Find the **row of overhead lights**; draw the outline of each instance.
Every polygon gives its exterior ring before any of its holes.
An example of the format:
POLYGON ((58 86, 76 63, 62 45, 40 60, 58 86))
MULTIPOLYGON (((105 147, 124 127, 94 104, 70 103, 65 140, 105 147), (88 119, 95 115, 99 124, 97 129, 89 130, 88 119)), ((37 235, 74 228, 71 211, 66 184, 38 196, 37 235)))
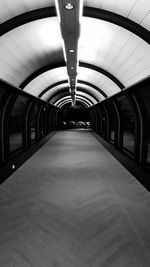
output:
MULTIPOLYGON (((74 6, 73 4, 68 2, 64 7, 66 8, 64 9, 71 10, 75 7, 74 6)), ((74 53, 76 51, 73 49, 69 49, 70 54, 71 53, 74 53)), ((75 80, 76 79, 72 78, 71 81, 74 82, 75 80)), ((71 69, 72 70, 75 68, 72 66, 71 69)))
POLYGON ((66 62, 68 74, 68 78, 69 84, 70 89, 69 89, 71 96, 73 106, 75 103, 76 89, 77 79, 78 57, 77 55, 78 51, 78 43, 80 28, 82 14, 83 6, 83 0, 70 0, 72 1, 68 2, 65 0, 55 0, 57 13, 61 29, 63 40, 63 45, 64 57, 66 62), (72 19, 71 24, 72 26, 66 24, 68 17, 70 22, 70 14, 72 14, 72 19), (70 39, 67 39, 67 34, 70 34, 69 31, 71 32, 72 29, 73 34, 69 42, 67 41, 70 39), (69 13, 72 9, 76 9, 73 13, 69 13), (67 13, 63 12, 63 9, 70 11, 68 12, 67 13), (66 33, 64 29, 68 29, 68 33, 66 30, 66 33), (70 47, 69 46, 75 46, 73 47, 68 48, 70 47))
POLYGON ((71 4, 73 3, 68 3, 65 5, 65 9, 70 10, 74 8, 75 7, 71 4))

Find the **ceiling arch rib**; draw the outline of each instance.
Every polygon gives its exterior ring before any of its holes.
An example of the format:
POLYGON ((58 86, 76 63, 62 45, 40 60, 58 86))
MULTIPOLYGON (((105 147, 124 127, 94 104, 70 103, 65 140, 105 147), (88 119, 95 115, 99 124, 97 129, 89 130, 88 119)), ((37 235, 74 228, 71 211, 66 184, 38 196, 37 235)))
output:
MULTIPOLYGON (((145 59, 143 54, 139 53, 141 51, 149 51, 145 45, 144 49, 141 45, 141 49, 137 49, 135 53, 132 51, 124 58, 124 62, 117 62, 117 66, 119 70, 120 71, 119 67, 123 65, 126 60, 128 62, 127 63, 125 67, 125 72, 123 68, 121 68, 121 75, 125 76, 124 80, 122 79, 118 79, 125 83, 125 87, 131 84, 139 79, 145 77, 150 70, 150 66, 148 65, 149 59, 145 53, 145 59), (133 69, 134 64, 135 68, 131 74, 129 70, 133 69), (135 54, 137 58, 136 61, 133 61, 135 54), (141 55, 141 59, 140 60, 137 56, 141 55), (134 63, 138 62, 138 64, 137 65, 134 63)), ((14 65, 8 60, 6 65, 5 63, 6 63, 5 59, 8 51, 10 51, 9 44, 9 38, 6 38, 7 44, 7 48, 9 49, 3 50, 5 46, 5 42, 2 41, 2 47, 1 44, 1 39, 0 42, 0 47, 2 57, 3 55, 4 50, 5 50, 4 60, 3 70, 5 75, 5 71, 6 71, 6 75, 7 77, 9 73, 10 75, 9 79, 10 78, 9 82, 11 82, 14 84, 13 79, 17 76, 16 73, 17 73, 21 80, 23 72, 26 75, 29 70, 28 65, 29 61, 31 57, 27 57, 28 61, 28 62, 25 62, 26 68, 22 71, 22 66, 17 63, 16 67, 15 64, 13 69, 9 66, 12 65, 10 66, 14 65)), ((105 19, 103 18, 104 22, 107 21, 114 23, 113 21, 117 20, 114 13, 111 14, 109 11, 105 11, 105 17, 103 12, 102 16, 106 18, 105 19), (113 20, 111 22, 110 20, 113 16, 113 20)), ((15 55, 14 56, 13 60, 12 59, 12 54, 10 58, 11 58, 12 62, 14 59, 14 62, 12 63, 16 62, 15 56, 19 53, 20 53, 18 58, 17 61, 20 62, 21 58, 20 54, 26 53, 27 56, 27 52, 22 45, 22 50, 20 51, 17 50, 18 46, 19 45, 14 46, 14 51, 17 51, 17 53, 12 53, 15 55)), ((109 72, 115 74, 114 67, 116 63, 115 58, 113 64, 108 64, 107 69, 104 64, 95 64, 95 62, 94 61, 94 65, 99 66, 99 65, 103 67, 108 71, 109 69, 109 72)), ((36 67, 33 67, 36 69, 39 64, 44 65, 45 65, 45 59, 44 62, 41 54, 40 56, 40 63, 38 64, 37 63, 39 60, 39 52, 38 55, 35 55, 35 63, 36 67)), ((15 38, 12 36, 15 40, 15 43, 19 35, 18 31, 21 27, 18 27, 20 18, 16 24, 15 23, 15 17, 14 20, 14 26, 19 28, 15 29, 17 30, 15 38)), ((133 29, 134 33, 136 32, 137 35, 141 37, 140 32, 144 28, 139 25, 137 25, 141 27, 139 28, 133 29)), ((145 38, 144 36, 146 42, 149 42, 150 33, 147 31, 148 35, 144 33, 145 38)), ((30 17, 30 21, 36 20, 36 9, 32 14, 33 18, 30 17), (33 15, 34 12, 34 17, 33 15)), ((128 21, 128 30, 131 30, 133 25, 132 21, 128 21), (132 22, 132 27, 131 25, 132 22)), ((62 49, 61 45, 58 51, 57 49, 57 53, 60 52, 61 57, 58 57, 63 59, 62 54, 62 49)), ((42 15, 41 13, 42 23, 44 20, 45 12, 42 8, 42 15)), ((119 20, 122 19, 121 24, 123 25, 127 22, 124 17, 123 19, 119 17, 119 20)), ((26 25, 29 30, 28 24, 27 26, 28 19, 26 15, 27 19, 25 23, 26 23, 22 28, 26 27, 26 25)), ((138 38, 134 38, 133 43, 139 42, 138 38)), ((16 78, 15 85, 18 86, 19 79, 18 77, 18 81, 16 78)), ((8 34, 7 36, 13 32, 13 36, 15 30, 11 30, 8 34)), ((93 63, 89 60, 88 60, 87 64, 91 64, 93 63)), ((85 12, 87 8, 88 12, 89 12, 89 8, 86 7, 84 8, 85 12)), ((90 8, 90 12, 92 13, 94 9, 90 8)), ((56 60, 55 56, 52 61, 56 62, 56 60)), ((2 30, 2 27, 4 31, 4 25, 4 23, 1 28, 2 30)), ((98 10, 98 14, 99 13, 101 13, 101 10, 98 10)), ((94 13, 93 17, 98 16, 94 13)), ((119 53, 122 54, 122 50, 120 50, 119 53)), ((54 15, 53 11, 52 13, 52 17, 54 15)), ((25 14, 21 14, 23 15, 18 15, 20 16, 24 15, 25 17, 25 14)), ((125 54, 125 52, 123 52, 123 57, 125 54)), ((23 28, 21 32, 24 32, 23 28)), ((121 28, 122 32, 124 32, 123 28, 122 30, 121 28)), ((2 34, 5 34, 3 30, 2 34)), ((30 69, 30 74, 31 72, 31 67, 30 69)), ((114 25, 118 25, 117 23, 114 25)), ((8 30, 8 26, 6 30, 8 30)), ((2 37, 3 38, 5 35, 2 36, 2 37)), ((143 43, 145 43, 144 40, 143 43)), ((8 55, 7 58, 9 57, 8 55)))
POLYGON ((150 47, 147 43, 137 36, 129 31, 109 22, 93 18, 83 17, 82 20, 82 24, 80 40, 79 61, 84 62, 101 67, 111 73, 121 81, 125 87, 129 86, 143 78, 149 75, 150 69, 150 47))
MULTIPOLYGON (((104 96, 108 96, 121 90, 120 89, 112 80, 111 80, 102 74, 97 72, 97 71, 86 68, 80 67, 78 69, 78 78, 79 82, 80 80, 88 82, 90 85, 92 82, 92 86, 96 86, 94 87, 101 88, 101 91, 99 90, 104 96)), ((54 69, 43 73, 36 78, 31 81, 24 89, 27 92, 29 92, 37 96, 46 88, 57 82, 65 80, 67 80, 67 74, 65 66, 60 68, 54 69)))
MULTIPOLYGON (((69 90, 68 81, 66 80, 54 84, 45 89, 40 93, 38 97, 42 98, 44 100, 49 102, 49 99, 60 90, 63 90, 64 87, 68 89, 66 90, 69 90)), ((90 84, 87 85, 87 82, 82 81, 78 81, 78 88, 81 89, 81 88, 86 91, 87 91, 88 94, 92 94, 98 101, 101 101, 106 97, 105 94, 101 93, 101 89, 100 91, 99 88, 96 87, 96 89, 92 84, 88 85, 90 84)))
MULTIPOLYGON (((59 106, 59 103, 60 105, 62 101, 67 100, 71 101, 71 100, 70 96, 66 96, 58 100, 54 103, 55 106, 59 106)), ((86 100, 82 97, 80 96, 81 97, 77 96, 76 95, 76 100, 80 100, 84 103, 86 103, 88 107, 92 106, 93 105, 90 101, 86 100)))
POLYGON ((97 8, 88 7, 84 7, 83 14, 83 16, 88 17, 95 18, 101 20, 107 21, 109 22, 117 25, 124 28, 138 36, 145 41, 150 44, 150 35, 149 30, 146 29, 139 24, 131 20, 126 17, 120 15, 113 12, 97 8))
MULTIPOLYGON (((139 1, 131 0, 118 0, 116 3, 116 0, 110 0, 112 1, 106 0, 95 0, 90 1, 84 0, 84 9, 87 7, 91 8, 92 7, 96 8, 100 10, 104 10, 112 12, 115 10, 115 13, 124 16, 122 17, 126 17, 135 22, 150 30, 150 16, 149 12, 150 8, 150 4, 149 1, 145 0, 137 0, 139 1)), ((9 4, 4 4, 4 0, 0 0, 0 23, 2 23, 14 17, 14 13, 16 17, 17 16, 18 16, 27 12, 46 8, 45 9, 45 13, 50 7, 51 9, 55 6, 55 1, 53 0, 31 0, 13 1, 9 1, 9 4)))
POLYGON ((93 99, 93 100, 95 103, 95 104, 99 102, 100 101, 96 95, 94 95, 89 91, 86 90, 88 89, 79 86, 77 92, 77 94, 81 92, 84 96, 84 93, 86 95, 93 99))
MULTIPOLYGON (((50 102, 48 103, 53 104, 56 100, 65 95, 69 95, 68 88, 64 88, 58 92, 54 94, 49 98, 47 102, 50 102)), ((77 91, 77 95, 80 96, 80 95, 85 97, 87 99, 91 100, 93 104, 97 104, 99 102, 97 98, 90 93, 89 95, 89 91, 87 94, 86 90, 85 90, 81 88, 77 91)))
MULTIPOLYGON (((27 84, 35 78, 41 74, 47 71, 52 69, 61 67, 66 66, 65 62, 60 62, 56 64, 49 64, 45 66, 43 66, 39 69, 37 70, 26 78, 19 86, 22 89, 24 89, 27 84)), ((120 89, 123 89, 125 87, 114 75, 102 68, 94 65, 83 62, 79 62, 79 66, 87 68, 92 69, 107 76, 110 79, 117 84, 120 89)))
POLYGON ((93 95, 94 98, 95 96, 95 100, 96 98, 98 102, 99 102, 105 99, 104 95, 100 94, 102 93, 94 89, 96 88, 89 86, 88 85, 84 83, 79 83, 78 81, 78 90, 82 90, 86 91, 89 95, 93 95))
MULTIPOLYGON (((64 108, 64 106, 68 106, 69 102, 71 105, 71 100, 65 100, 57 106, 60 108, 64 108)), ((87 108, 90 106, 85 103, 82 103, 84 102, 78 99, 77 101, 76 99, 76 105, 78 105, 82 107, 87 108)))
POLYGON ((120 91, 120 89, 117 85, 117 84, 104 75, 92 69, 81 67, 79 67, 78 76, 78 81, 82 80, 84 81, 88 81, 86 82, 91 83, 95 86, 99 88, 105 93, 105 95, 109 96, 120 91))
MULTIPOLYGON (((19 85, 19 88, 23 89, 22 90, 34 79, 38 76, 48 71, 58 68, 64 67, 66 66, 65 62, 62 61, 62 62, 51 64, 45 65, 47 66, 42 66, 42 67, 31 74, 19 85)), ((59 84, 60 82, 61 81, 57 82, 59 84)), ((40 94, 39 97, 41 96, 40 94)))
POLYGON ((29 75, 46 65, 48 65, 51 61, 51 65, 60 66, 59 62, 64 62, 62 39, 59 26, 58 19, 55 17, 49 18, 35 21, 24 25, 11 31, 0 38, 0 58, 1 62, 0 69, 0 75, 2 79, 6 80, 11 83, 18 87, 29 75))
MULTIPOLYGON (((46 101, 51 103, 51 98, 52 100, 55 96, 56 98, 60 92, 68 91, 68 87, 60 87, 60 88, 52 92, 52 94, 46 96, 46 98, 42 98, 43 100, 47 100, 46 101)), ((96 102, 99 102, 100 100, 98 96, 93 93, 93 91, 89 90, 85 89, 87 88, 79 87, 77 91, 78 92, 80 91, 84 93, 89 95, 90 96, 95 99, 96 102)))
POLYGON ((126 87, 112 74, 106 70, 100 67, 96 66, 92 64, 81 62, 79 62, 79 66, 87 68, 92 69, 106 76, 110 79, 115 83, 117 84, 120 89, 122 89, 126 87))
MULTIPOLYGON (((112 12, 107 10, 85 6, 84 7, 83 12, 83 16, 87 17, 96 18, 98 19, 107 21, 120 26, 132 32, 150 44, 150 37, 149 30, 146 29, 137 23, 132 20, 128 19, 128 18, 112 12)), ((46 8, 37 9, 27 12, 24 13, 12 18, 9 20, 7 20, 0 25, 0 35, 2 35, 15 28, 35 20, 43 19, 44 18, 56 16, 56 11, 55 7, 44 7, 46 8)))
POLYGON ((102 91, 102 89, 91 83, 87 81, 84 81, 79 79, 78 82, 80 84, 82 84, 92 88, 99 92, 102 96, 102 97, 106 98, 107 96, 107 94, 106 93, 102 91))
POLYGON ((40 98, 44 95, 49 91, 54 88, 58 86, 63 86, 63 85, 68 83, 68 80, 63 80, 65 81, 60 81, 53 84, 44 89, 38 96, 40 98))
MULTIPOLYGON (((77 94, 76 100, 77 99, 81 98, 84 99, 88 104, 89 102, 90 106, 94 106, 93 105, 98 103, 96 101, 92 101, 94 100, 87 97, 84 95, 84 96, 81 94, 77 94)), ((65 97, 68 97, 69 99, 69 94, 67 93, 61 93, 58 98, 54 99, 53 102, 50 103, 53 105, 57 105, 55 103, 61 99, 65 97)))
MULTIPOLYGON (((55 10, 54 5, 55 7, 55 1, 53 0, 29 0, 23 0, 19 1, 15 0, 12 1, 8 0, 0 0, 0 22, 1 24, 9 20, 14 18, 14 16, 17 17, 24 15, 24 14, 39 10, 45 9, 45 13, 46 12, 46 9, 49 13, 48 9, 54 9, 55 12, 55 10)), ((48 16, 48 13, 47 14, 48 16)))
MULTIPOLYGON (((35 45, 34 49, 37 52, 33 54, 27 52, 34 50, 32 48, 33 44, 28 39, 27 41, 27 36, 31 36, 33 37, 36 32, 37 25, 50 21, 52 22, 56 20, 57 19, 53 18, 48 19, 42 19, 42 21, 33 22, 29 25, 27 24, 21 27, 17 28, 17 31, 14 30, 3 36, 0 40, 0 45, 1 57, 4 62, 1 71, 1 78, 5 79, 10 82, 17 86, 20 86, 19 80, 26 80, 22 77, 26 77, 31 76, 26 73, 34 73, 40 68, 36 66, 41 66, 43 67, 48 65, 51 58, 52 62, 60 61, 53 64, 63 64, 64 61, 62 47, 61 43, 61 38, 59 38, 59 28, 57 37, 60 41, 60 44, 57 51, 53 46, 52 50, 48 51, 44 54, 44 60, 43 57, 43 53, 39 53, 39 49, 43 50, 44 46, 40 45, 40 48, 37 46, 42 42, 40 40, 33 43, 35 45), (12 54, 12 45, 13 47, 13 51, 17 51, 12 54), (34 23, 33 31, 31 30, 33 23, 34 23), (50 59, 47 55, 50 51, 50 59), (29 46, 28 41, 32 44, 29 46)), ((147 43, 143 42, 140 46, 138 37, 136 38, 129 38, 128 33, 124 34, 126 30, 118 29, 117 30, 115 25, 115 31, 112 40, 116 40, 116 34, 119 34, 117 45, 118 43, 119 45, 111 46, 111 49, 107 49, 107 60, 100 61, 105 53, 101 53, 97 49, 93 63, 90 57, 91 53, 92 52, 88 53, 88 56, 84 57, 87 47, 82 46, 84 56, 80 55, 80 61, 100 67, 106 70, 110 73, 115 77, 117 72, 117 79, 122 82, 126 86, 128 86, 140 79, 145 77, 149 71, 150 66, 149 65, 150 60, 148 55, 150 48, 144 45, 147 43), (120 78, 118 79, 118 73, 120 74, 120 78), (138 42, 138 47, 136 50, 137 44, 138 42), (115 58, 112 56, 115 55, 115 58), (120 46, 120 42, 122 46, 120 46), (132 49, 131 51, 130 46, 132 49)), ((103 22, 107 26, 113 30, 112 25, 108 25, 107 23, 103 22)), ((107 30, 104 35, 109 37, 110 31, 107 36, 107 30)), ((38 40, 38 36, 33 39, 38 40)), ((95 26, 95 18, 93 22, 95 26)), ((95 49, 91 49, 91 51, 95 51, 95 49)), ((102 23, 98 20, 100 24, 102 23)), ((57 24, 56 28, 59 26, 57 24)), ((91 42, 91 46, 93 45, 91 42)))
MULTIPOLYGON (((68 95, 65 94, 62 94, 62 96, 60 95, 58 99, 53 102, 53 105, 57 106, 60 102, 67 99, 68 101, 68 99, 71 100, 71 99, 70 95, 66 94, 68 95)), ((80 95, 76 95, 76 99, 78 100, 78 99, 82 100, 86 103, 91 106, 94 104, 90 99, 84 96, 80 95)))
POLYGON ((99 10, 109 11, 113 13, 115 12, 117 14, 127 18, 139 24, 148 30, 150 30, 150 12, 149 14, 150 8, 150 2, 146 0, 110 0, 96 0, 92 1, 84 0, 84 6, 93 7, 91 8, 96 8, 99 10))

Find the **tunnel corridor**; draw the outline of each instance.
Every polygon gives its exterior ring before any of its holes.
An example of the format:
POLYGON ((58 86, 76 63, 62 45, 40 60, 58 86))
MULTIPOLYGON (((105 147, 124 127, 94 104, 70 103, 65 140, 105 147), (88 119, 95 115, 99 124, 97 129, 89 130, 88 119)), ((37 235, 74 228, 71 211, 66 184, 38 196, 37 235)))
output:
POLYGON ((0 267, 128 267, 150 267, 150 262, 150 135, 150 0, 0 0, 0 267))
POLYGON ((149 241, 150 237, 149 225, 150 217, 149 207, 150 205, 149 193, 95 138, 91 130, 79 129, 61 131, 57 133, 37 152, 8 179, 0 188, 0 211, 1 215, 0 226, 1 233, 0 238, 0 266, 22 266, 49 267, 47 266, 75 267, 79 266, 85 267, 90 266, 94 267, 107 266, 117 267, 136 266, 148 267, 150 263, 150 255, 149 257, 150 245, 149 241))

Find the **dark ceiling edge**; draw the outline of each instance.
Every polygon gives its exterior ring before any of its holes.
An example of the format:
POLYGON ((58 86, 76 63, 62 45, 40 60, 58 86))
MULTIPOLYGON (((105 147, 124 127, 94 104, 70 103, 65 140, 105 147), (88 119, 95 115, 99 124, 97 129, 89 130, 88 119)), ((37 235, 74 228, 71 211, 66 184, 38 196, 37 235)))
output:
MULTIPOLYGON (((44 89, 38 96, 40 98, 51 89, 52 89, 52 88, 65 83, 68 83, 68 80, 62 80, 64 81, 60 81, 53 84, 44 89)), ((69 86, 68 87, 69 89, 69 86)))
MULTIPOLYGON (((88 109, 86 108, 90 108, 88 104, 87 106, 87 104, 82 102, 81 100, 80 100, 75 101, 81 103, 80 106, 81 104, 84 108, 88 109)), ((67 101, 68 100, 64 101, 64 103, 59 104, 62 105, 58 108, 64 108, 64 107, 66 104, 71 103, 71 99, 69 102, 69 100, 67 101)))
POLYGON ((25 79, 19 86, 19 88, 23 90, 27 84, 31 82, 32 80, 38 76, 39 76, 44 73, 53 69, 57 68, 64 67, 66 66, 65 62, 58 62, 60 63, 49 64, 45 66, 42 67, 34 72, 25 79))
POLYGON ((27 23, 37 20, 50 17, 56 16, 56 11, 55 7, 44 7, 46 8, 42 8, 34 10, 21 14, 10 19, 0 24, 0 36, 1 36, 14 29, 27 23))
MULTIPOLYGON (((84 6, 83 12, 83 16, 88 17, 90 17, 98 19, 107 21, 122 27, 130 31, 135 34, 141 38, 149 44, 150 44, 150 32, 142 26, 131 20, 118 14, 108 11, 91 7, 84 6)), ((20 26, 33 21, 40 19, 56 16, 56 10, 54 6, 50 7, 47 7, 30 11, 19 15, 8 20, 0 24, 0 36, 20 26)))
MULTIPOLYGON (((53 98, 55 98, 60 94, 65 92, 66 93, 67 92, 69 96, 69 94, 68 87, 64 87, 60 92, 57 92, 52 95, 47 101, 48 102, 53 101, 53 98)), ((85 94, 90 96, 91 97, 96 101, 99 102, 99 100, 91 93, 86 91, 86 89, 79 87, 79 90, 78 88, 77 92, 81 92, 85 93, 85 94)))
MULTIPOLYGON (((19 86, 22 90, 24 89, 26 85, 32 81, 33 79, 42 74, 46 72, 47 71, 51 70, 55 68, 64 67, 66 66, 65 62, 59 62, 61 63, 51 64, 47 64, 47 65, 42 67, 33 73, 24 80, 19 86)), ((107 71, 103 69, 98 67, 91 64, 80 62, 79 61, 79 66, 82 67, 88 68, 103 74, 111 80, 116 84, 117 84, 120 89, 123 90, 121 89, 125 88, 124 86, 117 78, 107 71)), ((107 97, 107 95, 100 89, 99 89, 103 95, 103 96, 107 97)), ((39 97, 43 96, 40 93, 39 97)), ((47 91, 42 91, 44 92, 43 94, 47 91)), ((45 90, 47 90, 46 88, 45 90)))
MULTIPOLYGON (((65 81, 62 81, 55 83, 50 86, 49 86, 40 93, 38 97, 41 97, 47 92, 54 87, 58 85, 64 84, 65 83, 69 81, 67 80, 63 80, 65 81)), ((101 89, 94 85, 88 82, 80 80, 79 81, 78 79, 79 83, 86 85, 87 85, 93 88, 100 93, 101 93, 101 96, 102 94, 105 98, 108 97, 101 89)))
POLYGON ((150 32, 142 26, 126 17, 120 15, 112 12, 100 9, 89 7, 84 7, 83 14, 83 16, 88 17, 90 17, 98 19, 107 21, 122 27, 130 31, 135 34, 141 38, 149 44, 150 44, 150 32))
MULTIPOLYGON (((56 103, 58 100, 59 102, 61 98, 65 97, 69 97, 71 96, 67 93, 69 92, 62 92, 58 95, 58 99, 55 99, 53 103, 52 104, 53 106, 55 102, 56 103)), ((77 94, 76 98, 80 98, 81 97, 87 101, 88 101, 93 105, 94 105, 93 101, 86 96, 78 95, 77 94)))
MULTIPOLYGON (((82 99, 82 97, 79 96, 79 97, 76 97, 77 100, 80 99, 81 103, 83 101, 83 104, 84 102, 88 104, 88 106, 91 105, 85 99, 82 99)), ((57 100, 52 104, 55 105, 56 102, 58 101, 61 100, 61 96, 60 99, 57 100)), ((91 101, 87 99, 91 103, 92 107, 94 104, 91 101)), ((63 101, 63 99, 62 100, 63 101)), ((83 98, 84 98, 84 97, 83 98)), ((65 99, 64 100, 65 100, 65 99)), ((67 100, 67 99, 66 99, 67 100)), ((60 103, 61 103, 61 102, 60 103)))
POLYGON ((85 88, 79 86, 78 88, 80 88, 76 91, 79 92, 77 91, 82 92, 90 96, 96 101, 99 103, 99 99, 94 95, 90 92, 87 92, 85 88))
POLYGON ((116 84, 117 84, 120 89, 123 90, 125 87, 116 77, 109 72, 102 68, 88 63, 79 62, 79 66, 92 69, 106 76, 110 79, 116 84))
POLYGON ((78 80, 79 83, 84 84, 93 88, 98 91, 106 98, 108 97, 106 93, 104 92, 98 87, 94 85, 89 82, 84 81, 80 80, 78 80))

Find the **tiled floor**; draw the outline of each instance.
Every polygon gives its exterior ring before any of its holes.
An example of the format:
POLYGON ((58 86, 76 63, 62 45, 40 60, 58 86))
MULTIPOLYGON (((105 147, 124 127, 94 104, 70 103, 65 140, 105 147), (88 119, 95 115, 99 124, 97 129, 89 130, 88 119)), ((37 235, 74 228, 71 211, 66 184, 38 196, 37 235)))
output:
POLYGON ((116 160, 94 137, 91 132, 80 130, 72 131, 74 130, 59 132, 29 160, 8 179, 5 183, 0 186, 0 267, 107 267, 150 267, 150 195, 142 185, 125 169, 116 160))

